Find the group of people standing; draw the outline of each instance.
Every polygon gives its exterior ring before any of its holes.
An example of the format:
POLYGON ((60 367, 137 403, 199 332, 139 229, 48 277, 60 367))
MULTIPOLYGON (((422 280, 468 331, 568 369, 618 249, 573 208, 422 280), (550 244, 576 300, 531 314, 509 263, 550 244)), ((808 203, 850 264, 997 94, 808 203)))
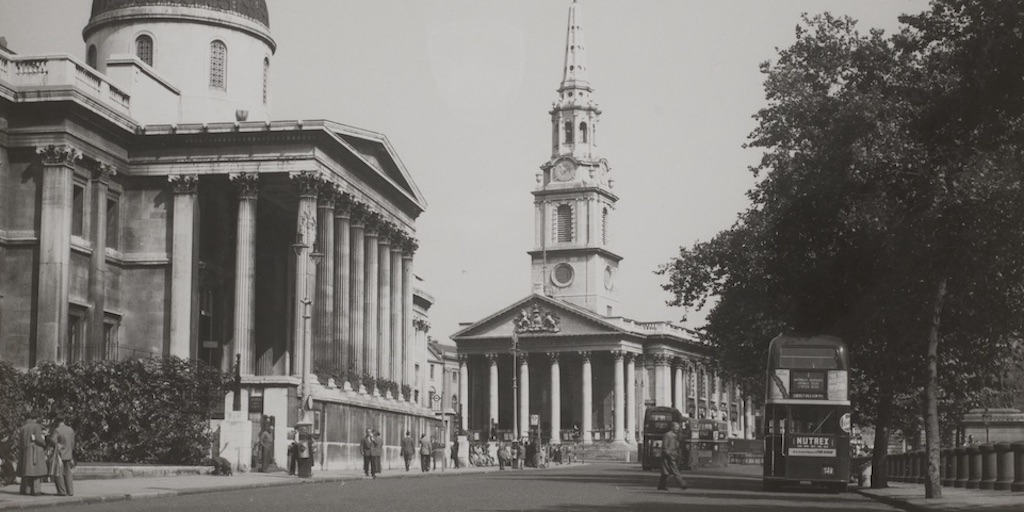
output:
POLYGON ((401 454, 405 462, 406 471, 409 471, 412 459, 418 453, 420 460, 422 472, 429 472, 433 450, 431 442, 425 433, 421 435, 418 444, 418 448, 416 442, 412 437, 410 431, 406 431, 401 443, 401 454))
POLYGON ((381 438, 380 432, 373 429, 367 429, 365 437, 361 440, 361 448, 364 465, 363 467, 365 476, 376 478, 376 475, 381 472, 381 460, 383 449, 383 442, 381 438))
MULTIPOLYGON (((30 413, 26 421, 19 429, 16 437, 13 441, 19 450, 17 456, 18 462, 16 473, 20 481, 20 494, 37 496, 42 494, 41 483, 48 480, 55 484, 57 496, 74 496, 73 473, 76 463, 74 458, 75 438, 75 431, 59 417, 53 419, 47 427, 39 422, 38 414, 30 413)), ((7 450, 3 466, 6 473, 11 470, 9 459, 11 450, 7 450)))

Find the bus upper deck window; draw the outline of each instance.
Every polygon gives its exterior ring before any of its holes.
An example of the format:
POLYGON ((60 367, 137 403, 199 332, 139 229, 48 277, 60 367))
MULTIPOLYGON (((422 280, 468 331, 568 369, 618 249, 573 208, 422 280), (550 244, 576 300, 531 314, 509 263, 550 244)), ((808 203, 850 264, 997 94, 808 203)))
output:
POLYGON ((837 350, 833 347, 797 347, 782 347, 779 353, 780 357, 779 366, 783 368, 806 369, 835 369, 839 367, 837 350))

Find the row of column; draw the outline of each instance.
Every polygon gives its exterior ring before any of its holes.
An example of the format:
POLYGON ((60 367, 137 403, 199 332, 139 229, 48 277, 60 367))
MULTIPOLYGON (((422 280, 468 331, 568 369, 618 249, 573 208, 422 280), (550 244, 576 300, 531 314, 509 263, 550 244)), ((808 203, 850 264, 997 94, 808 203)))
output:
MULTIPOLYGON (((309 171, 289 175, 299 190, 296 221, 296 246, 291 363, 292 372, 335 369, 411 385, 409 368, 411 364, 413 255, 417 248, 415 240, 403 230, 317 172, 309 171), (302 320, 312 307, 308 351, 303 341, 307 335, 302 320), (319 261, 311 260, 310 255, 319 253, 319 261)), ((256 354, 254 335, 256 212, 260 175, 253 173, 239 173, 228 176, 238 189, 236 268, 233 354, 239 354, 241 374, 254 374, 256 354)), ((175 191, 174 206, 171 299, 171 354, 189 357, 191 297, 195 260, 193 239, 197 190, 195 175, 169 176, 175 191)))
MULTIPOLYGON (((613 410, 614 422, 613 441, 634 442, 633 433, 637 431, 636 363, 639 358, 643 364, 642 355, 620 350, 611 350, 614 367, 613 410)), ((656 406, 673 406, 688 417, 688 411, 685 406, 687 382, 693 388, 696 384, 686 379, 687 363, 674 363, 675 379, 669 372, 670 357, 656 354, 652 359, 654 375, 653 396, 656 406)), ((593 392, 592 352, 578 352, 581 357, 582 401, 582 430, 584 443, 591 443, 593 392)), ((557 434, 560 430, 561 390, 559 359, 561 352, 546 353, 550 363, 550 418, 553 444, 561 442, 557 434)), ((530 385, 528 357, 518 358, 519 412, 519 432, 529 431, 529 410, 530 385)), ((738 411, 737 427, 743 438, 752 438, 751 423, 752 412, 749 399, 743 401, 739 388, 731 384, 727 403, 736 402, 738 411)), ((489 370, 489 418, 498 420, 498 354, 486 354, 489 370)), ((722 403, 721 380, 712 376, 698 363, 692 363, 694 373, 702 374, 708 385, 702 386, 704 403, 722 403), (711 382, 716 386, 714 395, 709 389, 711 382)), ((460 395, 462 428, 467 430, 469 414, 468 385, 468 358, 463 355, 460 359, 460 395)), ((696 392, 692 393, 695 410, 700 410, 700 396, 696 392)), ((726 410, 730 431, 733 424, 726 410)))

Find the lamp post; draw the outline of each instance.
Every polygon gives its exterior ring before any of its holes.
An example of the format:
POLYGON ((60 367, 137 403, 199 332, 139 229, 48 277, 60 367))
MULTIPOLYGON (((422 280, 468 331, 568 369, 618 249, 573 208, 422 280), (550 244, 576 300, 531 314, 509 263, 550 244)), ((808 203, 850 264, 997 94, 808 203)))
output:
POLYGON ((988 407, 985 407, 982 417, 986 432, 986 445, 990 442, 989 436, 990 430, 989 428, 990 416, 988 407))
POLYGON ((513 426, 514 440, 518 441, 520 438, 518 411, 520 406, 518 392, 518 353, 519 349, 518 344, 518 326, 513 325, 513 331, 511 341, 511 347, 510 351, 513 357, 512 374, 513 400, 513 426))
MULTIPOLYGON (((312 424, 312 419, 307 415, 311 408, 311 389, 309 381, 310 376, 311 354, 310 325, 311 314, 310 309, 313 301, 310 297, 310 280, 313 273, 307 271, 303 283, 303 297, 300 301, 303 306, 302 352, 303 356, 300 362, 301 374, 300 390, 301 402, 301 416, 298 423, 312 424)), ((319 264, 323 254, 318 251, 307 252, 311 247, 305 243, 304 233, 300 231, 297 235, 297 240, 292 246, 296 256, 296 264, 302 261, 301 258, 308 257, 314 267, 319 264)))

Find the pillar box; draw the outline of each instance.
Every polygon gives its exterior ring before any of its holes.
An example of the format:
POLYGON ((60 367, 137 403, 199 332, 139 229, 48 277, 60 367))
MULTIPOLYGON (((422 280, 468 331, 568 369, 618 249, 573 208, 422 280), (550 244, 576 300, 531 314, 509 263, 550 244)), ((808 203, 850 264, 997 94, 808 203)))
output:
POLYGON ((967 449, 969 469, 966 488, 971 489, 979 489, 982 476, 982 457, 981 452, 978 446, 969 446, 967 449))
POLYGON ((999 490, 1003 491, 1010 490, 1014 477, 1014 468, 1013 463, 1014 457, 1010 443, 1003 441, 995 444, 996 470, 996 480, 994 484, 994 490, 999 490))
POLYGON ((956 472, 955 479, 953 483, 953 487, 958 488, 964 488, 968 479, 969 467, 968 457, 966 447, 958 447, 954 449, 954 456, 956 460, 956 472))
POLYGON ((1011 491, 1018 492, 1024 492, 1024 441, 1019 441, 1011 444, 1011 450, 1013 454, 1014 479, 1011 485, 1011 491))
POLYGON ((953 449, 949 448, 941 449, 940 478, 941 486, 952 486, 956 476, 956 458, 953 449))
POLYGON ((996 479, 996 457, 994 445, 990 443, 986 443, 979 446, 982 458, 982 477, 978 487, 983 490, 993 490, 996 479))

